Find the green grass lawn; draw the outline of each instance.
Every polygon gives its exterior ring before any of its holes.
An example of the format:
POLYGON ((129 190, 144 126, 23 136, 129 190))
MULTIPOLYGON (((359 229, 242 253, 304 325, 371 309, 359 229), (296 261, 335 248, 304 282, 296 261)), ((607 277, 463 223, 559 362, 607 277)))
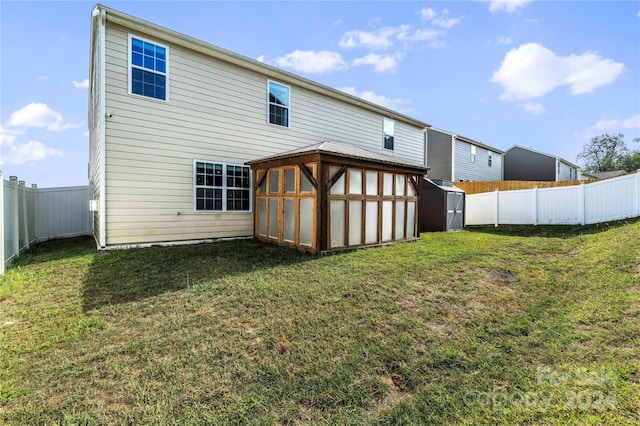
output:
POLYGON ((0 423, 15 424, 409 424, 639 424, 640 413, 640 220, 588 227, 521 227, 473 228, 465 232, 423 234, 420 241, 322 256, 311 255, 247 240, 203 245, 125 250, 97 256, 93 239, 58 240, 36 246, 21 256, 0 279, 0 423))

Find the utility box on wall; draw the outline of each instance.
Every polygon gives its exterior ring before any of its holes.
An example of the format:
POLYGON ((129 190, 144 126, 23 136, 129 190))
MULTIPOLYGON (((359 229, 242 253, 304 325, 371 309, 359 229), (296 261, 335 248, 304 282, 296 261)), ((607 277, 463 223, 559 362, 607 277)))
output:
POLYGON ((424 178, 421 183, 419 214, 420 232, 448 231, 455 231, 464 229, 464 216, 465 192, 446 181, 424 178))

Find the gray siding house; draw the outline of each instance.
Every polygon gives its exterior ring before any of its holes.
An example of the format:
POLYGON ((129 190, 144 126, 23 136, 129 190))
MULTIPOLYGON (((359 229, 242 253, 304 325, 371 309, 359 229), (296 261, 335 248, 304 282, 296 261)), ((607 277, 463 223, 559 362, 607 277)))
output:
POLYGON ((547 181, 559 181, 578 180, 580 172, 579 166, 559 157, 517 145, 514 145, 505 152, 504 180, 547 181))
POLYGON ((189 242, 230 237, 252 236, 254 229, 253 198, 255 183, 246 162, 326 141, 351 145, 391 157, 396 161, 419 166, 426 166, 426 132, 430 125, 399 113, 276 68, 98 4, 92 11, 89 104, 89 176, 94 203, 93 232, 99 247, 124 247, 149 244, 189 242))
POLYGON ((427 164, 430 168, 428 178, 450 181, 499 181, 503 179, 503 156, 504 152, 474 140, 442 130, 431 127, 427 132, 427 164))

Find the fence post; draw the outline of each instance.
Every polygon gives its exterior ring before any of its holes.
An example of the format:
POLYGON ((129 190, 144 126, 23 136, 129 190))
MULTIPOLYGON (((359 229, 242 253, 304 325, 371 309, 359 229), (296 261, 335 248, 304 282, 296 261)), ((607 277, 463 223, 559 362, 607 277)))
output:
POLYGON ((29 247, 28 217, 27 206, 27 197, 26 186, 25 181, 19 181, 19 187, 22 194, 22 219, 24 224, 23 227, 23 235, 25 244, 24 249, 28 249, 29 247))
POLYGON ((13 247, 12 252, 16 258, 19 256, 19 207, 18 184, 18 180, 17 176, 10 176, 10 182, 13 189, 12 213, 13 222, 15 225, 13 231, 13 247))
POLYGON ((533 225, 537 227, 538 221, 538 208, 537 210, 538 204, 538 188, 536 185, 532 190, 532 202, 533 216, 533 225))
POLYGON ((4 275, 5 265, 5 253, 4 240, 5 242, 4 233, 4 199, 4 182, 2 172, 0 169, 0 275, 4 275))
POLYGON ((636 216, 640 216, 640 169, 636 171, 636 216))
POLYGON ((495 191, 495 222, 494 227, 498 227, 499 225, 499 191, 497 188, 495 191))
POLYGON ((38 234, 39 231, 38 228, 39 223, 38 218, 38 191, 37 184, 32 184, 31 186, 34 190, 34 230, 35 242, 37 243, 39 239, 38 234))
POLYGON ((585 194, 585 187, 583 183, 580 183, 578 191, 578 221, 583 227, 586 223, 586 218, 585 211, 586 205, 585 194))

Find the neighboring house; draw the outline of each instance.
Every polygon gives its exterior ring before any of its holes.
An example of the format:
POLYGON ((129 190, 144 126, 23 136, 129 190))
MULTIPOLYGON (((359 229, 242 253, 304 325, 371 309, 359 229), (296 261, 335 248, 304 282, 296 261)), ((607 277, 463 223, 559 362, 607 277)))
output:
POLYGON ((627 173, 625 170, 612 170, 614 171, 594 172, 582 172, 581 177, 586 180, 589 179, 607 179, 624 175, 627 173))
POLYGON ((520 146, 515 144, 505 152, 504 180, 545 181, 558 181, 579 180, 580 167, 566 160, 556 156, 520 146))
POLYGON ((254 183, 247 162, 329 140, 338 143, 356 146, 394 158, 398 162, 424 167, 426 163, 426 132, 430 125, 326 86, 97 4, 92 13, 89 106, 90 156, 89 177, 93 193, 93 231, 99 247, 116 247, 249 236, 254 235, 254 183))
POLYGON ((450 181, 499 181, 503 179, 503 156, 504 152, 474 140, 432 127, 427 130, 427 164, 430 168, 428 178, 450 181))

